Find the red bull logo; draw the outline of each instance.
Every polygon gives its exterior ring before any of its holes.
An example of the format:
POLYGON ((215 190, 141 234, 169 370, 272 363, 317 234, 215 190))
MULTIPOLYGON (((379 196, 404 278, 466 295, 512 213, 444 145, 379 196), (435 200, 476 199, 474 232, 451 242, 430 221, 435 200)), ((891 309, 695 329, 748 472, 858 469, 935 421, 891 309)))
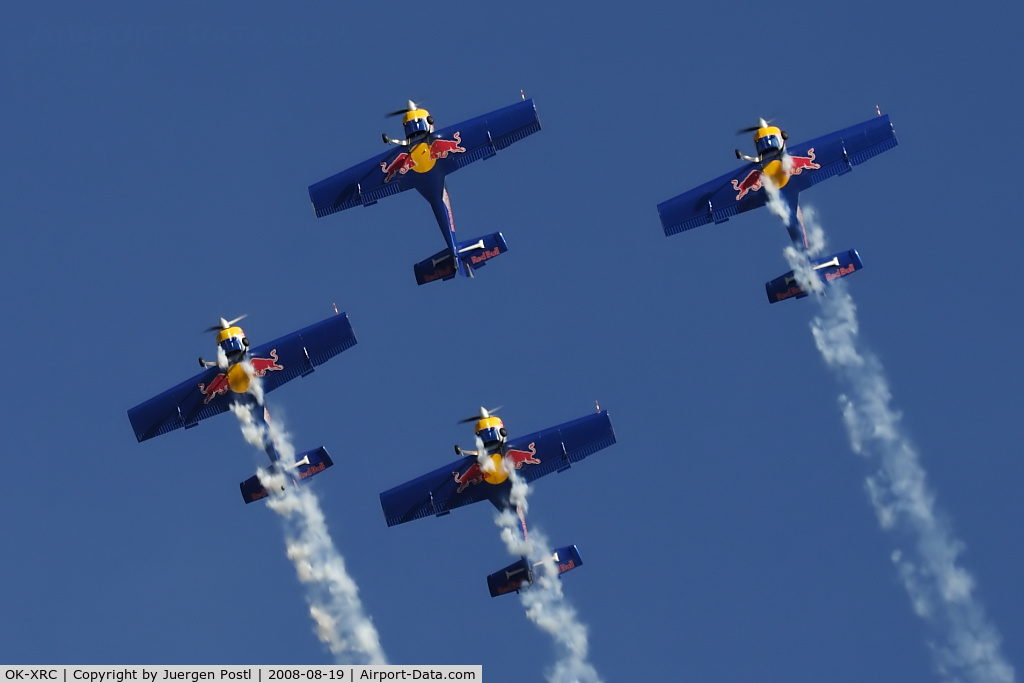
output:
POLYGON ((404 152, 400 152, 391 163, 381 162, 381 169, 386 175, 384 182, 390 182, 396 175, 401 174, 403 175, 416 166, 416 163, 412 156, 404 152))
POLYGON ((455 482, 459 484, 458 493, 462 493, 468 486, 482 483, 484 480, 484 475, 478 462, 475 462, 468 468, 466 472, 460 475, 458 471, 453 472, 455 482))
POLYGON ((447 158, 449 153, 462 153, 467 150, 460 146, 461 142, 460 132, 456 131, 453 136, 453 140, 436 139, 431 142, 430 147, 430 159, 434 160, 447 158))
POLYGON ((254 370, 254 375, 258 377, 264 377, 267 371, 276 371, 284 369, 282 365, 278 364, 278 357, 276 349, 270 350, 270 358, 257 358, 255 357, 248 359, 254 370))
POLYGON ((504 456, 508 464, 512 466, 514 469, 519 470, 525 464, 535 465, 542 462, 534 456, 536 456, 535 442, 529 445, 529 451, 510 449, 504 456))
POLYGON ((808 157, 794 156, 789 157, 792 163, 789 173, 791 175, 799 175, 803 169, 814 170, 819 169, 821 165, 814 163, 815 157, 814 148, 808 150, 808 157))
POLYGON ((204 404, 206 404, 215 397, 226 393, 229 389, 229 385, 226 373, 218 373, 210 382, 208 386, 203 383, 198 385, 201 394, 205 396, 204 404))
MULTIPOLYGON (((512 469, 519 470, 526 464, 533 465, 542 463, 536 456, 535 444, 531 443, 528 451, 511 449, 499 458, 499 454, 493 452, 485 457, 494 465, 494 469, 483 470, 479 461, 473 462, 467 470, 461 474, 457 471, 452 472, 454 480, 459 486, 456 493, 461 493, 470 486, 479 484, 486 481, 494 485, 498 485, 504 482, 512 469)), ((524 524, 524 537, 525 535, 525 522, 524 524)))
MULTIPOLYGON (((217 374, 208 385, 201 382, 198 386, 200 393, 205 396, 204 404, 208 404, 214 397, 226 394, 231 387, 229 376, 236 364, 226 373, 222 372, 217 374)), ((270 353, 270 358, 253 357, 248 359, 253 369, 253 376, 264 377, 268 371, 279 371, 285 368, 279 364, 276 349, 272 349, 270 353)), ((243 392, 246 388, 236 387, 238 391, 243 392)))
POLYGON ((574 560, 570 559, 567 563, 559 563, 557 566, 560 574, 568 571, 576 567, 574 560))
POLYGON ((437 159, 447 158, 450 153, 462 153, 467 150, 461 146, 460 132, 455 132, 451 141, 439 138, 432 140, 428 146, 425 142, 417 143, 407 152, 400 152, 390 163, 380 162, 382 172, 385 173, 384 183, 390 182, 397 175, 403 175, 412 170, 418 173, 426 173, 432 170, 437 159))
POLYGON ((732 180, 733 189, 737 191, 736 201, 740 201, 748 192, 755 192, 761 189, 763 185, 762 172, 758 169, 752 169, 742 181, 732 180))
MULTIPOLYGON (((787 183, 790 176, 801 174, 804 169, 811 170, 819 169, 820 165, 816 163, 814 149, 810 148, 807 156, 786 156, 789 161, 783 168, 788 165, 788 171, 784 171, 780 178, 777 168, 772 176, 781 188, 787 183)), ((742 181, 732 179, 732 185, 737 194, 735 200, 739 201, 749 192, 756 192, 762 189, 764 182, 764 172, 760 169, 752 169, 742 181)), ((779 164, 777 160, 769 162, 769 166, 779 164)))

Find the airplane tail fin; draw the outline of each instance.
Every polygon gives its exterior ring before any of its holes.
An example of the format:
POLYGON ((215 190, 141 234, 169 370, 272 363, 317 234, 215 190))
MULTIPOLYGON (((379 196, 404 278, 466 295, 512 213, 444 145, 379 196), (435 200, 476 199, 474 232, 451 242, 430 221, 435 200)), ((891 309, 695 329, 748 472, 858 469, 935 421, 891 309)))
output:
MULTIPOLYGON (((543 571, 541 562, 531 565, 525 557, 505 568, 487 577, 489 592, 492 597, 515 591, 522 590, 532 584, 538 571, 543 571)), ((555 549, 552 557, 559 575, 583 565, 581 557, 575 545, 555 549)))
POLYGON ((471 278, 473 271, 486 265, 487 261, 507 251, 507 245, 500 231, 492 234, 472 240, 456 243, 456 252, 453 259, 452 250, 446 249, 414 265, 414 271, 417 283, 421 285, 437 280, 448 280, 454 278, 460 269, 471 278))
MULTIPOLYGON (((321 447, 296 455, 294 463, 284 466, 280 463, 274 466, 283 467, 284 473, 298 479, 305 479, 320 473, 334 464, 325 448, 321 447)), ((258 476, 254 476, 239 484, 243 499, 247 504, 266 497, 270 494, 261 483, 258 476)))
MULTIPOLYGON (((848 275, 863 268, 863 264, 857 250, 844 251, 828 257, 810 260, 813 269, 823 283, 827 284, 834 280, 848 275)), ((792 270, 782 276, 766 283, 766 291, 770 304, 790 298, 802 298, 808 295, 799 284, 795 278, 792 270)))

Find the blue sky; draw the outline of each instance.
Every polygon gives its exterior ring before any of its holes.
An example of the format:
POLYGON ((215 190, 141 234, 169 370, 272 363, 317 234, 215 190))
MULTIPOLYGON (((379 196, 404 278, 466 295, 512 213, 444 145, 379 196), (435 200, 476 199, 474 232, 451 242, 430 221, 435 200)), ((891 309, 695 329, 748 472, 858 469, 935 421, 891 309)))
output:
POLYGON ((961 557, 1011 664, 1024 663, 1021 420, 1021 286, 1014 259, 1024 245, 1015 223, 1022 9, 1008 3, 922 10, 873 1, 846 10, 811 2, 666 8, 593 4, 585 12, 532 2, 497 7, 461 2, 430 5, 174 5, 25 3, 0 7, 0 82, 4 94, 0 210, 6 225, 0 341, 8 366, 2 414, 7 454, 0 508, 0 662, 9 663, 326 663, 272 511, 240 503, 236 486, 263 461, 228 416, 139 445, 124 411, 196 372, 195 357, 214 352, 202 328, 246 312, 245 331, 258 344, 345 309, 359 338, 358 346, 271 396, 270 405, 302 449, 325 445, 337 465, 313 483, 331 529, 391 662, 482 663, 488 682, 539 679, 556 658, 551 642, 528 621, 517 598, 489 599, 483 577, 509 563, 488 507, 387 529, 377 494, 447 462, 473 435, 456 420, 498 403, 510 432, 521 434, 585 415, 597 399, 611 414, 619 444, 534 487, 530 520, 557 545, 577 543, 586 564, 562 585, 590 633, 591 662, 605 680, 636 680, 672 669, 683 680, 938 680, 928 646, 942 635, 914 613, 889 556, 913 539, 880 529, 863 484, 879 464, 851 453, 836 401, 841 387, 820 358, 809 330, 813 301, 766 304, 762 283, 784 272, 785 230, 765 210, 665 239, 655 205, 735 167, 736 129, 773 116, 798 142, 868 119, 879 105, 894 121, 900 147, 806 193, 836 249, 858 248, 867 267, 849 280, 865 340, 885 367, 904 429, 919 450, 940 510, 966 548, 961 557), (543 131, 448 178, 456 225, 467 237, 502 230, 510 249, 474 279, 416 287, 411 266, 444 245, 427 204, 413 193, 317 220, 305 187, 381 151, 380 134, 401 129, 381 115, 414 98, 443 126, 515 102, 521 88, 536 101, 543 131))

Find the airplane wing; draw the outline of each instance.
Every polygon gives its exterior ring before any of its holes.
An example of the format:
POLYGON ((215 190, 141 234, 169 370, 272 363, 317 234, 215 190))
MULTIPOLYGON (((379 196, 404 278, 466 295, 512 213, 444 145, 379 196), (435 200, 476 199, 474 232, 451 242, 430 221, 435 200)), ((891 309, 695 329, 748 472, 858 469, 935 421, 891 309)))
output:
POLYGON ((357 206, 368 206, 387 196, 413 188, 413 176, 396 171, 390 175, 387 170, 402 155, 407 155, 407 150, 403 147, 392 147, 387 151, 367 161, 332 176, 309 187, 309 194, 315 213, 318 218, 357 206))
POLYGON ((791 186, 797 192, 836 175, 841 175, 851 171, 854 166, 897 146, 898 142, 892 124, 888 115, 873 118, 867 121, 795 146, 786 146, 789 153, 795 157, 813 158, 813 163, 820 167, 791 177, 784 190, 789 191, 791 186))
POLYGON ((437 131, 433 135, 434 140, 455 140, 458 133, 459 146, 465 151, 451 154, 436 160, 437 165, 446 175, 475 161, 492 157, 500 150, 542 129, 533 99, 528 99, 489 113, 437 131))
MULTIPOLYGON (((523 465, 517 468, 521 476, 528 482, 532 482, 552 472, 568 469, 571 464, 579 461, 598 451, 616 443, 615 435, 607 411, 602 411, 567 423, 509 441, 507 445, 507 453, 511 455, 513 451, 531 453, 531 458, 522 457, 523 465), (536 464, 530 460, 540 460, 536 464)), ((513 456, 513 460, 521 459, 513 456)))
MULTIPOLYGON (((430 156, 440 172, 445 175, 479 159, 487 158, 522 138, 540 130, 540 124, 532 98, 437 131, 430 138, 430 156)), ((413 151, 405 147, 397 147, 367 161, 310 186, 309 193, 317 218, 357 206, 369 206, 384 197, 416 187, 418 173, 408 171, 416 165, 408 155, 413 151)))
POLYGON ((268 359, 264 366, 273 363, 281 368, 270 367, 262 377, 264 393, 270 392, 296 377, 309 375, 318 366, 355 345, 357 341, 346 313, 341 313, 273 341, 250 350, 249 357, 258 375, 261 367, 258 358, 268 359))
MULTIPOLYGON (((782 191, 786 194, 793 196, 810 186, 830 177, 848 172, 855 166, 895 146, 897 142, 889 116, 885 115, 798 145, 787 145, 787 152, 798 164, 782 191)), ((737 214, 765 205, 768 194, 761 187, 759 166, 749 163, 733 173, 725 175, 658 205, 658 209, 665 234, 668 236, 709 223, 722 223, 737 214)))
MULTIPOLYGON (((317 366, 357 343, 347 315, 342 313, 251 350, 248 357, 262 380, 264 393, 269 392, 298 376, 309 374, 317 366)), ((192 378, 157 396, 128 410, 128 415, 136 436, 140 442, 182 427, 190 428, 207 418, 227 411, 239 398, 226 388, 222 371, 216 367, 204 370, 192 378)))
POLYGON ((704 184, 658 205, 658 210, 665 234, 668 236, 712 222, 719 223, 726 221, 730 216, 764 206, 767 199, 765 192, 746 192, 742 197, 736 187, 759 172, 757 164, 749 163, 736 171, 704 184))
POLYGON ((495 488, 481 481, 463 487, 458 478, 468 479, 467 475, 472 476, 471 469, 477 465, 476 456, 465 456, 456 461, 380 494, 381 503, 388 526, 392 526, 430 515, 443 515, 456 508, 487 499, 494 492, 495 488))
MULTIPOLYGON (((480 479, 476 457, 466 456, 459 460, 381 494, 381 503, 388 526, 392 526, 431 515, 443 515, 456 508, 489 499, 498 507, 504 507, 509 491, 509 484, 491 485, 480 479)), ((505 457, 515 463, 521 476, 531 482, 551 472, 564 470, 571 464, 615 443, 615 436, 607 411, 603 411, 511 441, 505 457)))

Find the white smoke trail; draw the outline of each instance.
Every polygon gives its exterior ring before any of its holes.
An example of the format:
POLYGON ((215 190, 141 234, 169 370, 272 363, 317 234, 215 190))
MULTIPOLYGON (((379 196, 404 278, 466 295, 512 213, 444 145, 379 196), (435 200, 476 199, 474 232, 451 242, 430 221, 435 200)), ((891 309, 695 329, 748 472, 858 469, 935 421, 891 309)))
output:
MULTIPOLYGON (((819 352, 846 389, 838 399, 853 452, 879 460, 880 469, 866 480, 865 487, 882 527, 909 532, 914 545, 908 550, 895 550, 891 557, 916 613, 940 633, 940 642, 931 644, 938 673, 944 680, 1007 683, 1015 679, 1014 669, 1001 652, 1001 635, 987 617, 982 605, 972 594, 976 583, 970 573, 956 563, 965 546, 954 534, 938 510, 917 452, 900 425, 900 413, 891 407, 892 396, 881 361, 860 341, 856 307, 842 280, 831 283, 825 296, 815 296, 821 309, 810 325, 819 352)), ((819 278, 810 269, 807 255, 788 247, 785 254, 801 286, 812 292, 812 285, 820 288, 819 278)), ((811 210, 802 211, 809 238, 813 235, 823 249, 824 233, 811 210)))
MULTIPOLYGON (((306 587, 306 597, 317 637, 326 645, 335 657, 335 663, 370 664, 383 664, 387 661, 373 623, 365 613, 358 595, 358 588, 346 570, 344 560, 335 547, 317 498, 309 486, 298 487, 288 485, 287 476, 279 471, 260 468, 257 472, 260 482, 270 493, 267 503, 284 521, 287 557, 292 561, 299 579, 306 587)), ((285 463, 294 462, 295 450, 288 435, 276 422, 270 423, 269 435, 262 425, 254 420, 250 411, 263 408, 233 404, 232 410, 238 418, 245 439, 263 451, 264 438, 272 438, 285 463)))
MULTIPOLYGON (((528 538, 524 538, 519 531, 520 518, 507 508, 496 515, 495 522, 501 529, 501 537, 510 554, 516 557, 527 556, 529 563, 543 562, 540 571, 534 571, 534 584, 521 592, 520 597, 528 618, 554 639, 559 652, 559 659, 546 675, 549 683, 600 683, 601 679, 594 668, 588 661, 588 639, 587 628, 579 619, 575 610, 565 599, 553 556, 552 547, 543 534, 531 527, 528 538)), ((508 475, 512 483, 511 503, 525 515, 529 484, 513 468, 508 475)))

